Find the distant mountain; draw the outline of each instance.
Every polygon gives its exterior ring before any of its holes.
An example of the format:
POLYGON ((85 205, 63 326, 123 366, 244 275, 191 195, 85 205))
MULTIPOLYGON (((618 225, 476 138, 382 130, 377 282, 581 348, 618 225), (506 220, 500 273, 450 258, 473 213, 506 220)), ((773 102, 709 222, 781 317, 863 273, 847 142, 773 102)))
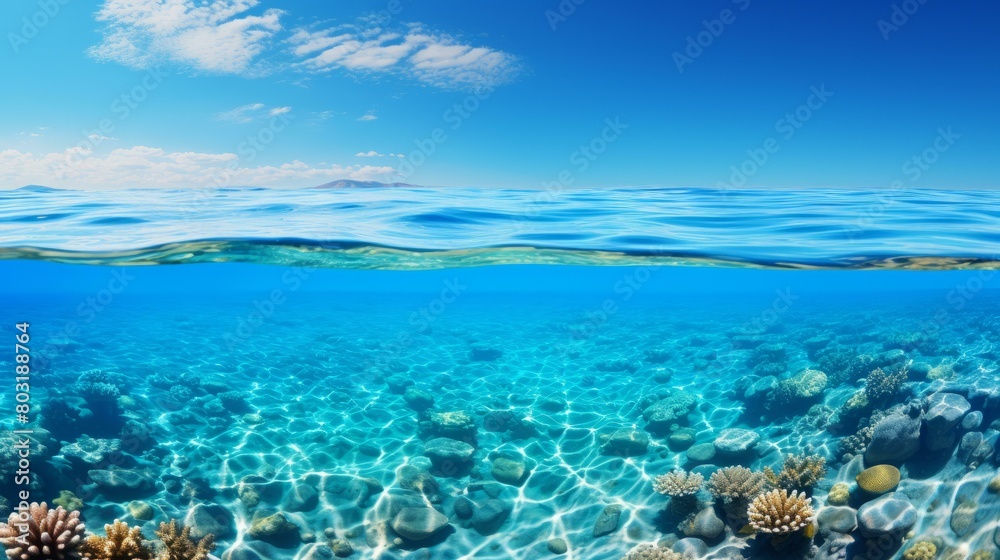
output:
POLYGON ((59 189, 38 185, 27 185, 14 190, 35 192, 41 193, 46 192, 54 192, 59 191, 64 189, 59 189))
POLYGON ((337 180, 311 188, 316 189, 329 189, 352 188, 399 188, 414 187, 414 185, 403 183, 384 183, 376 181, 337 180))

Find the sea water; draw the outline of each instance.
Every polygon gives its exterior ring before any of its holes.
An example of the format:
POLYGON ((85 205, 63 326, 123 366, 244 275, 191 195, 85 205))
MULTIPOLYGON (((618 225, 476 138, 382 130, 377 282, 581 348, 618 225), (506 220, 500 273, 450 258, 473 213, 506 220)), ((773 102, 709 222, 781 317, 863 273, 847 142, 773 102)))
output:
POLYGON ((694 558, 898 558, 930 544, 939 558, 994 558, 1000 550, 996 440, 1000 431, 1000 300, 994 271, 1000 197, 987 193, 716 192, 691 190, 589 191, 362 190, 285 192, 254 189, 111 194, 27 189, 0 196, 0 335, 9 337, 0 361, 10 374, 0 396, 0 421, 5 431, 0 498, 4 518, 23 497, 75 508, 95 535, 115 519, 140 527, 150 541, 160 523, 176 519, 200 535, 215 534, 217 557, 239 559, 399 558, 573 559, 668 558, 667 550, 694 558), (750 524, 747 502, 733 506, 711 482, 713 473, 736 465, 778 476, 754 494, 786 489, 804 493, 812 509, 808 528, 772 535, 750 524), (679 470, 700 481, 693 496, 670 495, 656 479, 679 470), (779 478, 789 456, 820 465, 811 480, 779 478), (22 466, 14 430, 32 430, 28 469, 22 466), (18 353, 31 353, 29 380, 15 380, 18 353), (871 466, 891 480, 856 481, 871 466), (30 403, 22 423, 16 405, 30 403))

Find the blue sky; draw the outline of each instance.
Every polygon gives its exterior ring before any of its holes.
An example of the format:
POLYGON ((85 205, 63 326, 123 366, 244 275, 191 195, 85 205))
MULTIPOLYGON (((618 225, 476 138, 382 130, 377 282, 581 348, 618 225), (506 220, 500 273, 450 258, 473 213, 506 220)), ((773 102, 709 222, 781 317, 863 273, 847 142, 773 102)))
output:
POLYGON ((0 188, 36 184, 72 188, 238 186, 306 187, 342 178, 453 186, 543 187, 559 180, 566 186, 802 186, 995 188, 1000 134, 1000 38, 994 29, 1000 10, 996 3, 856 1, 833 3, 713 0, 665 3, 585 0, 482 2, 391 0, 372 2, 117 0, 93 3, 76 0, 45 0, 0 3, 4 39, 0 56, 6 87, 0 89, 0 188))

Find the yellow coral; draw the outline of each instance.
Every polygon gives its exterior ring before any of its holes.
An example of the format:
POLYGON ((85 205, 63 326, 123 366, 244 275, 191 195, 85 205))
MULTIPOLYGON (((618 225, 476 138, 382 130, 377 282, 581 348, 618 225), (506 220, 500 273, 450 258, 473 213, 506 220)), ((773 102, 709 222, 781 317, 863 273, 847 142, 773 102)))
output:
POLYGON ((901 476, 900 471, 895 466, 884 464, 871 467, 861 472, 856 478, 859 487, 870 494, 876 495, 880 495, 893 490, 898 486, 901 476))
POLYGON ((937 548, 932 542, 926 541, 919 541, 909 548, 903 555, 903 560, 933 560, 937 554, 937 548))
POLYGON ((798 396, 805 398, 810 398, 820 394, 826 388, 828 381, 827 375, 822 371, 811 369, 806 369, 800 373, 792 380, 798 396))
POLYGON ((790 494, 784 489, 776 489, 755 498, 748 508, 747 515, 751 526, 759 533, 780 534, 792 533, 810 526, 814 518, 814 511, 811 505, 811 499, 795 491, 790 494))
POLYGON ((1000 475, 996 475, 996 476, 992 478, 988 484, 988 490, 993 493, 1000 493, 1000 475))
POLYGON ((139 527, 130 527, 125 523, 115 519, 114 524, 105 524, 106 538, 95 535, 88 536, 81 548, 81 554, 83 559, 104 560, 150 560, 152 553, 145 543, 145 539, 139 527))
POLYGON ((829 505, 838 506, 847 505, 850 500, 850 490, 848 484, 844 483, 836 483, 830 490, 827 498, 827 502, 829 505))

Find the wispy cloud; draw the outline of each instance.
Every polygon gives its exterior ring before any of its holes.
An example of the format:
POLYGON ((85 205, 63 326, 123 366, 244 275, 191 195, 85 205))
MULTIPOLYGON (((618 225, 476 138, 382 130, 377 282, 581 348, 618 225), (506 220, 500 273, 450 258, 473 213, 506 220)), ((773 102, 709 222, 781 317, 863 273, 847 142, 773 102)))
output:
POLYGON ((521 72, 521 65, 517 57, 505 52, 487 47, 469 45, 452 36, 428 31, 422 24, 412 24, 401 32, 369 27, 363 29, 347 26, 326 30, 297 29, 290 38, 293 53, 302 59, 301 66, 311 71, 322 72, 339 69, 355 72, 389 72, 404 75, 434 86, 449 89, 468 89, 489 88, 509 82, 521 72))
POLYGON ((274 117, 291 112, 291 107, 286 106, 274 107, 268 107, 262 103, 253 103, 240 106, 230 110, 216 114, 216 120, 233 123, 247 123, 267 117, 274 117))
POLYGON ((489 88, 509 82, 521 72, 521 63, 515 55, 491 47, 471 44, 457 37, 429 30, 424 24, 414 23, 389 29, 362 18, 356 24, 324 29, 312 25, 286 32, 280 21, 286 12, 278 9, 257 9, 260 0, 105 0, 95 17, 101 24, 102 41, 88 51, 92 57, 136 68, 146 68, 169 62, 194 71, 219 74, 261 75, 267 71, 292 66, 313 73, 338 69, 354 73, 392 73, 440 88, 466 90, 489 88))
POLYGON ((362 116, 357 119, 359 121, 370 121, 377 120, 378 118, 374 113, 374 112, 369 111, 369 112, 362 116))
POLYGON ((393 153, 385 154, 372 150, 366 152, 358 152, 354 157, 399 157, 401 158, 406 155, 393 153))
POLYGON ((104 23, 102 42, 87 52, 96 59, 116 62, 134 68, 145 68, 166 62, 179 64, 197 71, 221 74, 240 74, 253 71, 256 57, 265 51, 277 32, 282 29, 279 19, 283 11, 269 8, 258 15, 252 15, 248 12, 259 4, 258 0, 214 0, 196 3, 190 0, 106 0, 96 16, 97 20, 104 23))
POLYGON ((224 177, 228 186, 306 187, 338 179, 371 180, 388 180, 396 171, 390 166, 353 165, 311 165, 297 160, 277 165, 241 165, 239 155, 231 153, 168 152, 160 148, 133 146, 98 155, 87 149, 73 148, 63 152, 37 154, 10 149, 0 152, 0 187, 18 187, 27 184, 39 184, 62 188, 114 189, 137 187, 218 187, 217 178, 224 177))

